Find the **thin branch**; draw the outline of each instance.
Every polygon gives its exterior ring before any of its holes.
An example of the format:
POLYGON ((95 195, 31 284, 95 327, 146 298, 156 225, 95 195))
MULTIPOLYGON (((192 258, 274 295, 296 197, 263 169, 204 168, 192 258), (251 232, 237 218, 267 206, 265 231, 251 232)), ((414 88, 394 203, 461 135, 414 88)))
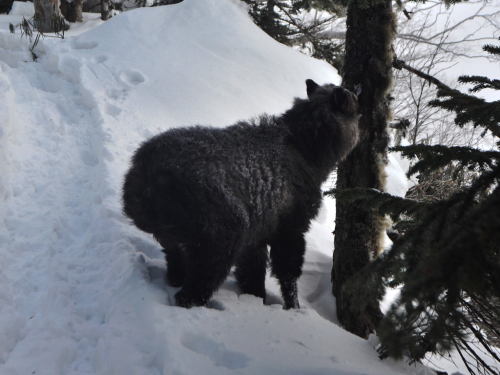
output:
POLYGON ((395 58, 393 62, 393 67, 399 70, 404 69, 418 76, 435 85, 440 88, 451 90, 454 90, 436 78, 419 70, 408 65, 403 61, 395 58))

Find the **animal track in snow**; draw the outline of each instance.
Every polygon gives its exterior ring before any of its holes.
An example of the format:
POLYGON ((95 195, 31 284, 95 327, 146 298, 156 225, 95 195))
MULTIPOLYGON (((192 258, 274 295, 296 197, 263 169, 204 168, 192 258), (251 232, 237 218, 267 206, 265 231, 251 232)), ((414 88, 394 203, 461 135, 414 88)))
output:
POLYGON ((122 100, 126 97, 127 93, 127 89, 123 88, 121 89, 107 89, 106 92, 106 96, 111 99, 114 100, 122 100))
POLYGON ((145 77, 139 72, 134 70, 125 70, 120 73, 120 79, 127 84, 135 86, 145 81, 145 77))
POLYGON ((105 113, 111 116, 115 117, 119 115, 122 111, 123 110, 114 105, 107 103, 105 106, 105 113))
POLYGON ((84 49, 88 50, 96 48, 98 46, 98 42, 94 41, 84 41, 77 39, 75 39, 73 43, 73 48, 78 50, 82 50, 84 49))
POLYGON ((195 334, 185 334, 181 337, 180 341, 182 345, 193 352, 207 356, 215 366, 221 367, 225 367, 229 369, 238 369, 247 367, 248 363, 251 359, 246 354, 231 351, 227 349, 223 343, 218 343, 204 336, 195 334))
POLYGON ((91 152, 88 150, 82 150, 80 153, 82 159, 85 164, 91 167, 94 167, 98 165, 99 164, 99 160, 97 156, 92 152, 91 152))
POLYGON ((96 57, 94 58, 96 59, 94 59, 96 63, 101 63, 101 64, 105 62, 106 60, 107 62, 108 57, 104 55, 100 55, 96 57))

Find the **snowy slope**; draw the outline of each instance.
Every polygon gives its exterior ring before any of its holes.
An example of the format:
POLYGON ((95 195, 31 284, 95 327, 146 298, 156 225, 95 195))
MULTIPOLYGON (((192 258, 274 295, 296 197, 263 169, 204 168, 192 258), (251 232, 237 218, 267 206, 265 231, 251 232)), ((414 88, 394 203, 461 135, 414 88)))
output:
POLYGON ((267 280, 270 306, 255 297, 240 294, 233 278, 229 277, 208 308, 182 309, 169 304, 176 289, 164 286, 165 265, 158 245, 147 235, 134 228, 121 214, 120 187, 132 152, 146 138, 170 127, 198 123, 221 126, 264 112, 279 113, 288 108, 294 96, 305 96, 305 78, 311 78, 320 83, 340 81, 332 67, 278 44, 254 26, 237 0, 187 0, 175 6, 133 10, 103 23, 94 15, 86 15, 87 23, 73 27, 67 39, 44 39, 35 50, 40 62, 31 62, 29 41, 8 33, 8 22, 20 22, 20 15, 0 16, 0 375, 116 374, 125 375, 254 374, 431 374, 430 370, 378 358, 371 343, 347 333, 337 326, 329 279, 332 246, 331 214, 324 209, 308 236, 308 252, 303 276, 299 282, 301 310, 284 312, 275 281, 267 280))

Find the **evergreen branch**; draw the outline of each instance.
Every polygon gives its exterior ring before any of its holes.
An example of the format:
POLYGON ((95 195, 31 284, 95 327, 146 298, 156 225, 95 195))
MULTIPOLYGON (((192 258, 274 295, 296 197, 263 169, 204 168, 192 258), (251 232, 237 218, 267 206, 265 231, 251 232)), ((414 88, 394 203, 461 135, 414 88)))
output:
MULTIPOLYGON (((500 55, 500 46, 496 46, 488 44, 486 45, 484 45, 483 48, 484 51, 489 53, 490 54, 496 55, 500 55)), ((500 40, 500 36, 498 39, 500 40)))
POLYGON ((462 361, 465 365, 467 369, 471 375, 476 375, 476 374, 471 366, 469 361, 465 358, 462 352, 462 348, 461 347, 453 337, 452 340, 462 361))
POLYGON ((411 216, 416 214, 428 205, 425 203, 399 197, 373 189, 365 188, 353 188, 351 189, 333 189, 326 192, 323 194, 333 196, 337 199, 350 202, 358 202, 363 210, 377 211, 380 215, 390 214, 394 216, 398 216, 404 213, 411 216))
POLYGON ((473 303, 467 302, 464 298, 463 304, 467 306, 468 310, 472 312, 475 316, 480 317, 482 323, 490 330, 500 339, 500 317, 496 313, 497 309, 493 308, 492 303, 485 303, 489 300, 472 295, 474 296, 468 296, 473 303))
MULTIPOLYGON (((483 354, 500 363, 500 357, 491 346, 500 333, 500 319, 495 311, 500 303, 500 152, 478 150, 468 147, 453 147, 417 145, 408 147, 396 147, 391 150, 403 152, 403 156, 420 158, 408 174, 422 173, 424 180, 433 174, 455 175, 471 168, 479 173, 467 176, 466 186, 446 198, 421 206, 409 215, 413 225, 395 240, 391 249, 369 265, 345 285, 354 288, 348 292, 354 294, 361 290, 358 298, 381 298, 380 286, 401 285, 400 295, 378 327, 377 332, 381 341, 381 354, 396 357, 408 355, 411 361, 419 361, 429 352, 437 354, 450 351, 454 345, 470 373, 500 374, 483 359, 483 354)), ((434 77, 407 66, 404 62, 394 60, 395 68, 409 70, 438 87, 438 97, 432 104, 456 113, 455 122, 459 125, 471 123, 489 130, 496 136, 500 136, 500 102, 488 103, 482 99, 452 89, 434 77)), ((386 213, 383 209, 391 206, 384 200, 389 198, 378 192, 360 192, 345 197, 360 202, 358 208, 373 209, 386 213), (364 202, 371 194, 373 202, 364 202)), ((461 82, 475 84, 473 91, 500 86, 500 81, 475 76, 459 78, 461 82)), ((403 206, 397 212, 405 212, 403 206)))
POLYGON ((500 55, 500 46, 498 46, 488 45, 490 44, 483 46, 483 50, 491 54, 500 55))
POLYGON ((473 88, 469 89, 469 92, 477 92, 483 89, 487 89, 500 90, 500 80, 496 79, 490 79, 486 77, 480 76, 460 76, 458 80, 461 83, 474 83, 475 85, 473 88))
POLYGON ((450 99, 444 100, 435 99, 429 103, 432 106, 437 106, 457 113, 455 123, 462 126, 468 123, 473 123, 474 126, 481 126, 486 128, 495 136, 500 138, 500 101, 488 103, 483 99, 470 95, 465 94, 455 89, 453 89, 436 78, 408 65, 403 61, 395 58, 393 62, 393 67, 400 70, 403 69, 413 73, 438 87, 438 98, 448 97, 450 99))
MULTIPOLYGON (((479 330, 475 326, 475 325, 468 321, 464 321, 467 327, 474 335, 478 340, 482 346, 486 349, 490 356, 496 360, 496 361, 500 362, 500 356, 494 351, 493 351, 491 347, 479 330)), ((475 321, 482 323, 486 322, 482 315, 482 312, 477 311, 469 302, 465 301, 462 297, 460 303, 468 308, 466 309, 475 310, 476 316, 475 321)), ((492 324, 491 328, 495 330, 494 326, 492 324)))
MULTIPOLYGON (((498 359, 488 351, 490 345, 462 312, 468 308, 463 303, 463 292, 470 295, 500 296, 500 265, 498 261, 498 244, 500 240, 500 166, 491 171, 483 173, 467 191, 455 194, 450 199, 429 205, 420 214, 419 225, 396 241, 391 250, 370 264, 347 284, 352 294, 362 291, 357 298, 376 295, 379 299, 384 294, 380 292, 380 280, 390 278, 403 286, 400 297, 379 326, 377 331, 381 340, 381 354, 385 356, 400 357, 405 353, 414 361, 418 361, 428 352, 437 353, 450 350, 453 344, 461 354, 461 348, 470 353, 485 371, 492 374, 498 374, 479 358, 467 341, 466 332, 472 333, 494 360, 498 359), (479 190, 485 190, 492 185, 497 187, 492 193, 478 203, 474 198, 479 190)), ((473 372, 472 365, 462 356, 468 369, 473 372)))
POLYGON ((420 159, 416 164, 411 167, 407 174, 409 177, 420 172, 426 172, 439 169, 447 166, 453 162, 459 162, 458 168, 478 168, 485 171, 485 167, 494 168, 500 160, 500 152, 496 151, 482 151, 474 148, 458 146, 450 147, 439 145, 426 145, 420 144, 409 146, 399 146, 389 149, 392 151, 401 152, 402 155, 408 158, 416 158, 420 159))
MULTIPOLYGON (((477 363, 481 364, 482 367, 490 373, 495 375, 499 375, 500 373, 496 371, 490 366, 479 356, 475 350, 471 348, 471 347, 465 339, 461 338, 459 338, 460 342, 460 344, 464 346, 468 353, 472 355, 476 361, 477 363)), ((470 370, 472 375, 474 372, 469 369, 469 372, 470 370)), ((478 367, 477 365, 476 368, 478 367)))
POLYGON ((449 97, 444 100, 436 99, 432 100, 429 105, 443 108, 457 113, 455 123, 460 126, 464 126, 468 123, 472 123, 474 127, 480 126, 486 128, 496 137, 500 139, 500 101, 496 101, 488 103, 484 99, 462 93, 457 90, 453 92, 449 92, 440 89, 438 92, 438 97, 449 97))

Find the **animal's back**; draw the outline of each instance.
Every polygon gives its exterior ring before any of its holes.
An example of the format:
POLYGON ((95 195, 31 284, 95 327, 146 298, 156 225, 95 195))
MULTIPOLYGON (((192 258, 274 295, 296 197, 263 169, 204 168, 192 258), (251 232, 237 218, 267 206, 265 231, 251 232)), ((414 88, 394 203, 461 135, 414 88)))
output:
POLYGON ((140 229, 152 233, 158 225, 174 225, 185 224, 204 228, 227 217, 229 212, 234 216, 233 223, 225 224, 242 226, 250 232, 269 231, 275 226, 281 211, 286 208, 290 193, 290 176, 287 172, 287 159, 285 141, 287 130, 275 124, 272 117, 259 118, 260 126, 242 122, 224 129, 197 126, 170 130, 155 137, 144 143, 134 155, 132 167, 126 177, 124 188, 124 210, 140 229))

